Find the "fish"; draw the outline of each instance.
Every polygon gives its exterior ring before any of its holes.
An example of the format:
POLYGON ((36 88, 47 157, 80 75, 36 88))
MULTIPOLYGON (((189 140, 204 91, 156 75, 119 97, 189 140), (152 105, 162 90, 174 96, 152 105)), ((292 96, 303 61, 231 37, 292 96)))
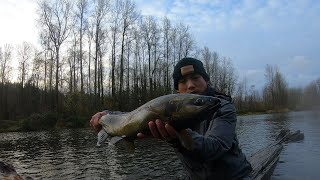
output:
MULTIPOLYGON (((106 139, 111 138, 108 144, 115 144, 119 141, 124 139, 134 148, 133 140, 134 140, 139 132, 149 132, 148 123, 150 120, 160 119, 165 123, 167 123, 174 127, 178 132, 181 130, 192 127, 195 124, 199 122, 199 116, 203 113, 214 112, 218 110, 221 105, 221 100, 216 97, 193 94, 183 93, 180 94, 172 94, 166 95, 153 99, 134 110, 130 112, 118 114, 109 113, 100 118, 99 123, 102 127, 98 134, 97 146, 100 146, 106 139)), ((188 136, 188 133, 178 133, 178 139, 189 149, 193 148, 192 138, 188 136)))

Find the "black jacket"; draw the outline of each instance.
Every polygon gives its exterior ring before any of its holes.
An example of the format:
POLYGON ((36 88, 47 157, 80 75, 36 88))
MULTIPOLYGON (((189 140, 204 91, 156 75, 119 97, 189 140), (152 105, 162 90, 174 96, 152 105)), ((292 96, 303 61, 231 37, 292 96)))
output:
POLYGON ((204 114, 199 118, 199 123, 191 129, 187 129, 192 136, 196 146, 190 152, 179 143, 173 144, 174 147, 178 156, 181 160, 187 171, 190 179, 231 179, 229 180, 240 179, 249 175, 252 170, 250 163, 246 159, 240 148, 236 133, 236 123, 237 119, 236 115, 236 111, 232 101, 231 97, 215 92, 213 88, 208 88, 206 95, 208 95, 220 98, 221 102, 221 107, 218 111, 204 114))

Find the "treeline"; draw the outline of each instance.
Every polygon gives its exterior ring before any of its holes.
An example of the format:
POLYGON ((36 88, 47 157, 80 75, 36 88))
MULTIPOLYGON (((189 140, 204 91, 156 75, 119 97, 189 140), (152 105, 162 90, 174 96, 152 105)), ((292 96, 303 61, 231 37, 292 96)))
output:
POLYGON ((0 119, 19 119, 29 117, 33 113, 53 113, 58 120, 68 122, 78 118, 87 119, 94 113, 103 109, 129 111, 158 96, 174 92, 172 77, 173 67, 179 59, 189 56, 202 60, 211 79, 211 84, 219 91, 233 96, 239 111, 262 111, 287 108, 296 108, 306 103, 306 96, 319 98, 319 80, 311 83, 310 88, 300 89, 289 89, 285 78, 276 67, 268 65, 266 69, 266 86, 263 92, 259 93, 252 85, 249 89, 246 82, 239 80, 231 59, 220 55, 206 47, 198 47, 188 26, 182 23, 174 23, 165 16, 161 19, 151 16, 141 16, 132 0, 80 0, 74 1, 62 0, 42 1, 38 2, 37 14, 40 48, 35 48, 32 44, 25 42, 15 47, 9 44, 0 47, 0 104, 0 119), (12 77, 17 77, 18 81, 14 82, 12 77), (14 59, 18 61, 17 65, 13 63, 14 59))
POLYGON ((253 84, 249 88, 247 85, 246 79, 240 80, 235 93, 233 96, 236 106, 239 112, 247 113, 250 112, 286 112, 292 110, 307 110, 320 109, 320 78, 311 82, 305 87, 288 88, 288 83, 285 79, 285 76, 280 72, 279 68, 275 64, 274 66, 267 64, 265 70, 265 77, 266 81, 265 85, 261 91, 257 90, 253 84))

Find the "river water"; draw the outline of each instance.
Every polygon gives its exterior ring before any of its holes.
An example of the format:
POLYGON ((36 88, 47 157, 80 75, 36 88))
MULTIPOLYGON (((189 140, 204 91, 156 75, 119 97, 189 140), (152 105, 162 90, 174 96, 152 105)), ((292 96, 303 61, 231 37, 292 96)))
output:
MULTIPOLYGON (((96 137, 91 129, 67 129, 61 130, 34 132, 22 132, 0 133, 0 161, 8 162, 14 165, 18 173, 30 176, 36 179, 183 179, 185 173, 179 160, 170 146, 161 141, 144 139, 136 141, 136 149, 132 154, 122 145, 116 147, 112 146, 96 147, 96 137)), ((320 112, 304 111, 306 112, 294 112, 283 114, 272 114, 241 116, 238 117, 237 131, 241 147, 245 154, 248 156, 274 140, 280 129, 285 128, 292 130, 301 130, 305 136, 304 140, 297 142, 287 144, 282 151, 279 162, 272 176, 274 180, 286 179, 291 180, 298 179, 311 180, 320 178, 320 112)))

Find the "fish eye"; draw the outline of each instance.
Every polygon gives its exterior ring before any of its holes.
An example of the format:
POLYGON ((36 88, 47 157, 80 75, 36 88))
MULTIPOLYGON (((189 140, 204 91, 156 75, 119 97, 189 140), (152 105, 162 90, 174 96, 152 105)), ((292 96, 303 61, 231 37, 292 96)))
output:
POLYGON ((205 103, 204 99, 200 98, 197 98, 194 103, 194 105, 199 106, 203 105, 205 103))

